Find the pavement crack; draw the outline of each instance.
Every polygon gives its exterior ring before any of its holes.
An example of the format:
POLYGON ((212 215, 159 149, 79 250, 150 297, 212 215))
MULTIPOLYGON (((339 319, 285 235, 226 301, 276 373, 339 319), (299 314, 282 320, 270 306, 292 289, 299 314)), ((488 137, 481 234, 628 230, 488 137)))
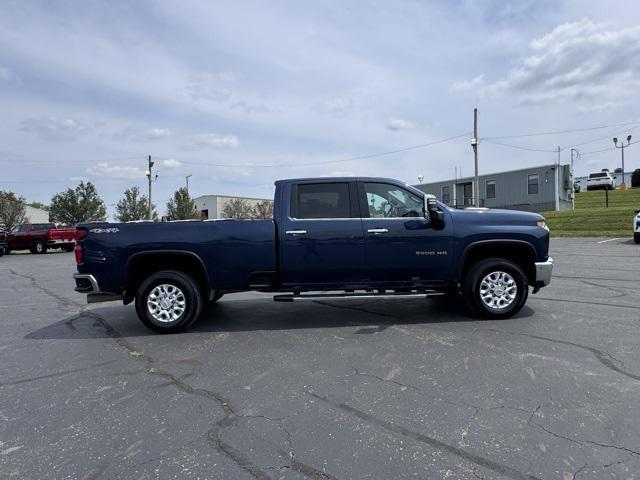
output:
POLYGON ((600 363, 609 369, 635 380, 640 381, 640 375, 629 372, 623 369, 624 363, 609 353, 594 347, 584 345, 573 342, 541 336, 523 333, 510 332, 505 330, 495 329, 488 329, 486 330, 516 336, 521 336, 563 345, 571 346, 577 348, 585 350, 593 354, 600 363))
MULTIPOLYGON (((218 451, 252 476, 259 480, 269 480, 269 476, 259 467, 252 462, 240 452, 224 441, 222 437, 225 430, 236 425, 239 416, 231 402, 221 395, 208 389, 194 387, 178 376, 155 368, 156 363, 154 359, 143 353, 136 356, 145 362, 145 372, 150 375, 161 377, 180 391, 189 395, 195 395, 212 401, 220 407, 225 415, 207 431, 207 437, 211 445, 218 451)), ((85 311, 84 315, 94 319, 105 330, 106 334, 129 353, 136 352, 134 346, 129 342, 116 330, 108 324, 104 318, 93 312, 85 311)))
POLYGON ((32 287, 37 289, 41 291, 50 297, 54 299, 57 303, 69 308, 85 307, 81 304, 63 296, 45 287, 39 283, 37 279, 33 276, 16 272, 15 270, 10 268, 9 272, 13 275, 30 281, 32 287))
POLYGON ((10 386, 42 380, 71 374, 86 370, 88 370, 106 365, 116 362, 116 360, 112 360, 110 361, 104 362, 84 367, 62 371, 31 377, 16 380, 12 380, 4 382, 0 382, 0 387, 10 386))
POLYGON ((514 480, 541 480, 540 478, 530 474, 524 473, 512 467, 496 462, 492 460, 446 443, 442 441, 417 432, 412 431, 406 428, 376 417, 344 403, 339 403, 319 395, 312 392, 308 392, 309 395, 335 408, 381 428, 392 433, 405 437, 443 451, 504 476, 508 477, 514 480))
POLYGON ((362 372, 359 371, 359 369, 353 366, 349 365, 354 371, 353 375, 373 378, 385 383, 391 383, 401 387, 401 388, 405 389, 409 388, 419 392, 422 390, 412 385, 404 384, 400 382, 390 379, 384 378, 374 374, 362 372))

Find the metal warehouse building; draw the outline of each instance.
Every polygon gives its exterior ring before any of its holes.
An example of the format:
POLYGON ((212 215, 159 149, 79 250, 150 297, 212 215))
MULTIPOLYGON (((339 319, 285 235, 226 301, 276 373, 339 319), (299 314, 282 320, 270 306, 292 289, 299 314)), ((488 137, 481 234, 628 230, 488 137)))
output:
MULTIPOLYGON (((569 165, 561 165, 552 164, 541 166, 483 175, 478 176, 480 188, 479 197, 481 207, 512 209, 540 212, 541 211, 571 209, 572 205, 571 174, 569 165)), ((419 189, 435 196, 445 204, 456 207, 472 206, 474 197, 474 177, 467 177, 438 182, 415 185, 419 189)))

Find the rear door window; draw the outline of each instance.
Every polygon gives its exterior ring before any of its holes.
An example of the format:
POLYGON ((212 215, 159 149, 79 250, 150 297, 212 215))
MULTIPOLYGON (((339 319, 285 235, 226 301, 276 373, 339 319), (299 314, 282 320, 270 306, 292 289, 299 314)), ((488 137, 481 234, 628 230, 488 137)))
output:
POLYGON ((338 182, 334 183, 298 184, 295 188, 292 216, 299 219, 324 219, 351 218, 351 208, 349 183, 345 182, 338 182))

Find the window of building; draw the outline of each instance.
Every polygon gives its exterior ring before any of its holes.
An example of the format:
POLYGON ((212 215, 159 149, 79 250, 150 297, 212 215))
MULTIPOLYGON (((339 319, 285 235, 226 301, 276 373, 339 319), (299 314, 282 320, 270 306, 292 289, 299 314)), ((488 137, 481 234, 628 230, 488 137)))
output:
POLYGON ((486 198, 489 199, 495 199, 496 197, 496 183, 494 180, 490 180, 486 182, 486 198))
POLYGON ((532 175, 528 175, 528 194, 538 194, 539 190, 539 178, 538 174, 530 174, 532 175))
POLYGON ((441 198, 442 202, 448 205, 452 202, 451 201, 450 186, 442 186, 441 193, 441 198))
POLYGON ((301 219, 340 218, 350 218, 350 208, 349 183, 320 183, 318 184, 301 184, 297 185, 296 190, 293 217, 301 219))
POLYGON ((365 183, 365 189, 369 213, 369 218, 387 218, 410 217, 418 217, 423 215, 423 209, 424 203, 423 199, 395 185, 380 183, 365 183))

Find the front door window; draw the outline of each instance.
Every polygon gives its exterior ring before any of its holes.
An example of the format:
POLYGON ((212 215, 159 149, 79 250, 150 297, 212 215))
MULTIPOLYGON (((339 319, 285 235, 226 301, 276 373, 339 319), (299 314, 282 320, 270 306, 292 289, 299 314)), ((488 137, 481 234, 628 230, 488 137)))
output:
POLYGON ((369 218, 390 218, 413 217, 423 217, 423 199, 395 185, 379 183, 364 183, 367 200, 369 218))

